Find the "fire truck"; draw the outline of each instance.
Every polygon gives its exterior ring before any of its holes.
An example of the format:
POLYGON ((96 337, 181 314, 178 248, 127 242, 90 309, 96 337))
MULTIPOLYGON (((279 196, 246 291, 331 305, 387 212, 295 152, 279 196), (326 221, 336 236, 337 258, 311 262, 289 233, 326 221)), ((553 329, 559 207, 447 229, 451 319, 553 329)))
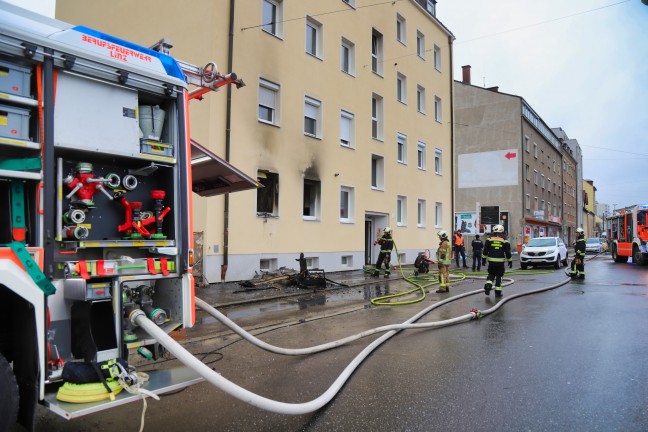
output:
MULTIPOLYGON (((193 261, 192 192, 205 197, 258 187, 256 181, 189 138, 189 102, 229 84, 240 88, 244 83, 233 74, 221 75, 213 61, 202 68, 171 58, 166 40, 149 49, 95 30, 44 17, 0 1, 0 219, 0 383, 0 430, 8 430, 15 422, 33 430, 35 409, 39 403, 68 420, 140 399, 138 395, 122 392, 115 397, 89 403, 73 403, 58 398, 66 365, 78 363, 97 365, 139 354, 153 361, 163 352, 159 344, 128 319, 133 310, 139 311, 172 337, 195 324, 193 261)), ((151 372, 146 387, 152 393, 168 392, 202 381, 199 375, 185 366, 175 369, 151 372)))
POLYGON ((629 257, 632 257, 632 261, 639 265, 644 265, 648 263, 648 251, 647 247, 648 237, 648 224, 647 220, 648 210, 648 205, 635 205, 616 210, 613 215, 607 218, 607 236, 612 257, 616 263, 626 263, 629 257))

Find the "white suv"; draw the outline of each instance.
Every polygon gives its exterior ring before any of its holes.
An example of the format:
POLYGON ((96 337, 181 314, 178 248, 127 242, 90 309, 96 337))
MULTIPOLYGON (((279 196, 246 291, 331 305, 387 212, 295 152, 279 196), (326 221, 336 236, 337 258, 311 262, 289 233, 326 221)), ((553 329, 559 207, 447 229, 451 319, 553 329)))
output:
POLYGON ((522 269, 526 269, 528 266, 553 265, 555 269, 559 269, 561 263, 568 266, 568 253, 565 245, 561 238, 557 237, 541 237, 531 239, 525 246, 520 255, 520 264, 522 269))

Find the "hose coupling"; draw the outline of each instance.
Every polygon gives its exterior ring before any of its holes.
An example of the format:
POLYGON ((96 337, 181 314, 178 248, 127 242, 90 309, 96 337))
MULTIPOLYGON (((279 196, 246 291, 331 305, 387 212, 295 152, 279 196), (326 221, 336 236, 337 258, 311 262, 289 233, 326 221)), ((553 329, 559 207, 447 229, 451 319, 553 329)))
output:
POLYGON ((128 314, 128 319, 131 323, 131 324, 135 326, 139 326, 139 325, 136 321, 138 317, 146 317, 146 314, 142 310, 138 308, 133 308, 128 314))
POLYGON ((479 320, 482 316, 482 314, 478 309, 474 308, 470 310, 470 314, 471 312, 473 315, 473 320, 479 320))

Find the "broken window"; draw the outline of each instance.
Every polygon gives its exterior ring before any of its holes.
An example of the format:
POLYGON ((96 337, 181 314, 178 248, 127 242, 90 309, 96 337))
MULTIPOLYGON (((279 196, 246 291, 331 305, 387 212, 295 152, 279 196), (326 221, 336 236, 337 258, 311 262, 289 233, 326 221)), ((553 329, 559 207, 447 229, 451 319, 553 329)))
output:
POLYGON ((259 182, 263 187, 257 189, 257 215, 262 216, 278 216, 278 197, 279 193, 278 188, 278 181, 279 177, 278 174, 265 171, 259 170, 257 176, 259 182))
POLYGON ((304 179, 303 190, 303 213, 304 219, 315 219, 319 218, 320 196, 320 181, 314 180, 304 179))

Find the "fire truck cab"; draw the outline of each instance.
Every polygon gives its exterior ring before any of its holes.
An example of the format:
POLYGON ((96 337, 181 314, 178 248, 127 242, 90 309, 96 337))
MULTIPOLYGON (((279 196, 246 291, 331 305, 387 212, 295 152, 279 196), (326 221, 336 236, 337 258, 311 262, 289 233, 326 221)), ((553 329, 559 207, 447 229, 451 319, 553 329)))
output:
MULTIPOLYGON (((169 335, 195 324, 193 261, 192 192, 209 196, 257 187, 255 181, 189 138, 189 100, 227 84, 244 85, 234 74, 221 75, 210 62, 204 69, 178 61, 166 54, 84 27, 71 25, 0 2, 0 217, 3 223, 0 228, 0 430, 7 430, 17 421, 31 431, 37 403, 69 419, 137 400, 139 396, 121 392, 116 398, 86 403, 70 403, 57 398, 65 365, 77 362, 95 364, 114 359, 128 359, 129 352, 138 352, 154 361, 162 353, 158 344, 128 320, 129 312, 138 308, 169 335)), ((168 392, 203 380, 187 368, 152 372, 145 388, 153 393, 168 392)))
POLYGON ((613 215, 607 218, 607 238, 611 254, 615 262, 620 263, 626 263, 631 256, 633 262, 639 265, 643 265, 648 264, 648 205, 635 205, 619 209, 617 209, 613 215))

